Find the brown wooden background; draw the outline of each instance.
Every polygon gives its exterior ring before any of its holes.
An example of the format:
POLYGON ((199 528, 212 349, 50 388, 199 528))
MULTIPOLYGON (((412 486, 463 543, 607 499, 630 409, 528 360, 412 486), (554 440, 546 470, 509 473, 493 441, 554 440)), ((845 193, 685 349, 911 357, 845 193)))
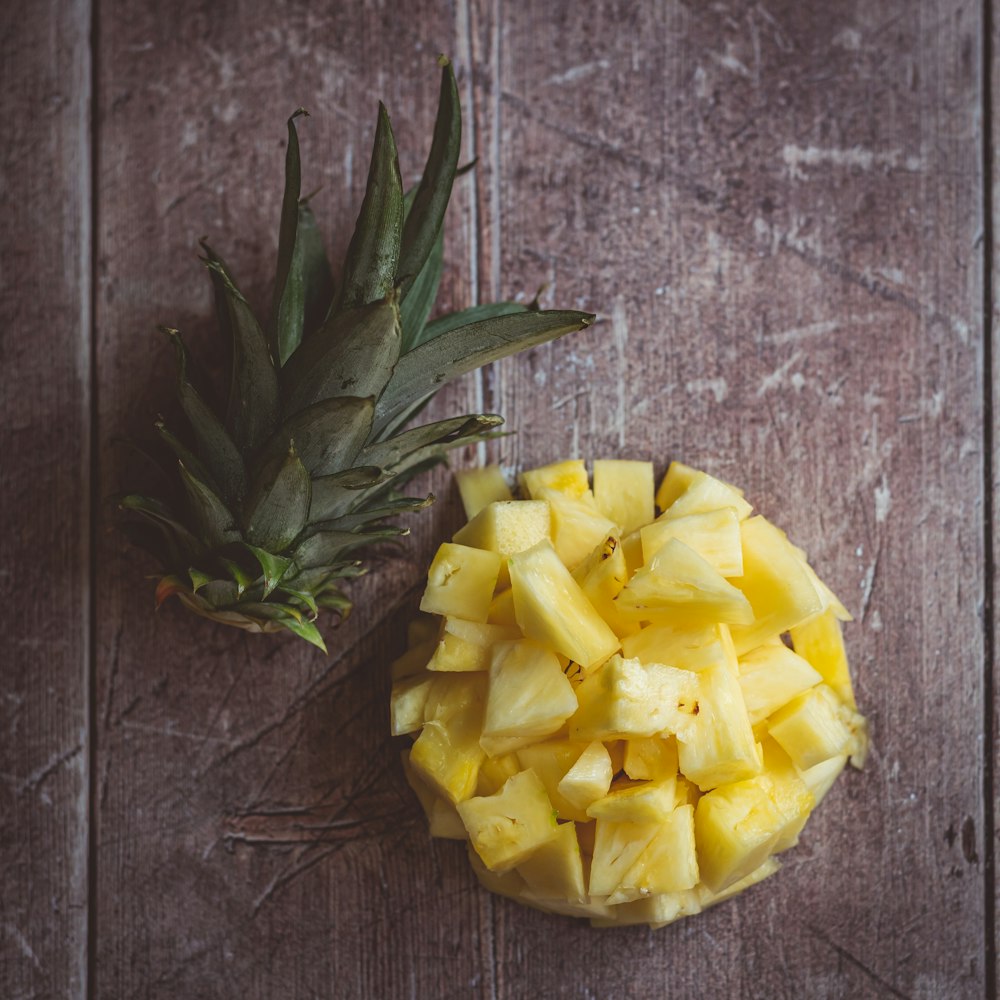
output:
POLYGON ((297 2, 242 0, 37 0, 0 6, 2 461, 0 584, 6 640, 0 702, 0 997, 143 998, 899 997, 962 998, 995 994, 993 610, 995 433, 992 424, 993 189, 990 4, 964 0, 776 0, 297 2), (429 841, 386 734, 386 659, 399 649, 399 623, 434 545, 459 519, 454 490, 438 475, 440 504, 414 522, 412 551, 358 590, 360 605, 329 659, 291 641, 246 638, 152 605, 149 565, 107 529, 104 497, 120 487, 129 462, 114 438, 141 435, 169 400, 171 358, 155 324, 179 325, 199 349, 208 344, 210 301, 195 242, 208 233, 259 304, 267 302, 277 230, 285 116, 301 103, 314 113, 302 128, 306 181, 339 258, 359 205, 378 96, 392 113, 407 179, 420 171, 433 119, 439 50, 458 64, 474 175, 458 185, 449 229, 447 306, 549 288, 548 303, 597 310, 605 320, 588 334, 537 350, 447 391, 435 407, 501 410, 520 431, 492 454, 518 466, 570 455, 682 458, 743 484, 761 509, 787 527, 858 616, 847 637, 875 745, 867 770, 841 781, 776 879, 736 902, 665 930, 597 931, 493 899, 477 887, 458 845, 429 841))

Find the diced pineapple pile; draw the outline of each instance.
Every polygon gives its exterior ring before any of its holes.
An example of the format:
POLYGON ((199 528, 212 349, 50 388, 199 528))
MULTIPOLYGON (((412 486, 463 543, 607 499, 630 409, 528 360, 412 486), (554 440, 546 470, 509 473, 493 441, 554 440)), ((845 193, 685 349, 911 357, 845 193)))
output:
POLYGON ((860 767, 866 746, 864 719, 857 714, 839 622, 851 617, 782 532, 753 511, 738 489, 682 464, 673 462, 655 495, 652 463, 598 459, 591 484, 583 461, 565 461, 521 474, 522 499, 515 500, 496 466, 457 475, 469 522, 435 554, 420 609, 441 617, 413 622, 409 651, 392 665, 391 732, 414 739, 403 757, 405 771, 426 812, 432 835, 466 841, 474 870, 485 887, 530 905, 604 926, 643 923, 660 927, 739 892, 778 870, 775 855, 796 844, 802 827, 850 758, 860 767))

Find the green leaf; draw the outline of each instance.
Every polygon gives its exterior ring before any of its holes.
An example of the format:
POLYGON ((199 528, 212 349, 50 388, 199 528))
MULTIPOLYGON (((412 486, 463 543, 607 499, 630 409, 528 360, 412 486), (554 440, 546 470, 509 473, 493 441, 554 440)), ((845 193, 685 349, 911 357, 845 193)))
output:
POLYGON ((244 526, 248 542, 270 551, 283 549, 290 545, 306 526, 311 498, 311 479, 308 471, 298 456, 293 441, 283 458, 265 464, 256 480, 245 505, 244 526))
MULTIPOLYGON (((424 509, 430 506, 436 499, 432 493, 423 498, 403 498, 392 500, 380 507, 361 510, 353 513, 341 516, 330 526, 340 530, 352 531, 388 517, 424 509)), ((318 524, 314 526, 322 529, 322 524, 318 524)))
POLYGON ((442 76, 438 108, 432 144, 426 165, 403 229, 397 273, 397 281, 404 300, 429 257, 441 231, 455 176, 461 144, 461 112, 457 86, 451 62, 441 56, 442 76))
POLYGON ((402 348, 401 353, 405 353, 422 340, 421 336, 428 318, 436 300, 442 275, 444 251, 443 229, 439 234, 423 267, 400 306, 402 337, 402 348))
POLYGON ((324 639, 314 623, 306 620, 299 621, 289 615, 289 617, 276 619, 289 631, 320 649, 324 653, 328 652, 324 639))
MULTIPOLYGON (((200 455, 198 461, 187 466, 196 475, 201 475, 199 470, 204 469, 210 473, 213 487, 217 485, 220 496, 228 503, 238 505, 245 494, 247 486, 247 473, 241 453, 223 424, 190 382, 188 374, 188 356, 181 337, 176 330, 164 328, 176 351, 178 370, 178 396, 181 407, 192 429, 200 455)), ((187 464, 185 455, 173 444, 177 440, 161 431, 167 442, 181 461, 187 464)))
POLYGON ((274 431, 279 415, 278 375, 264 333, 246 300, 237 288, 220 258, 203 242, 206 264, 222 281, 233 337, 233 365, 227 424, 238 447, 245 452, 254 452, 274 431))
POLYGON ((351 469, 343 473, 314 479, 312 486, 312 498, 309 515, 310 524, 334 519, 345 513, 362 499, 361 492, 386 481, 392 478, 392 474, 375 467, 362 467, 370 471, 366 475, 360 474, 362 469, 351 469))
POLYGON ((375 530, 364 532, 336 531, 320 531, 311 535, 298 545, 294 554, 294 562, 303 570, 330 565, 342 559, 347 553, 368 545, 409 534, 409 529, 387 526, 375 530))
POLYGON ((299 203, 299 217, 295 253, 293 257, 292 274, 302 283, 304 303, 304 320, 303 335, 308 336, 316 332, 324 322, 330 310, 334 293, 334 283, 323 239, 318 227, 316 219, 306 200, 299 203))
POLYGON ((347 617, 352 608, 352 601, 344 594, 341 591, 334 589, 320 596, 317 601, 320 607, 332 610, 341 615, 342 619, 347 617))
POLYGON ((503 316, 533 311, 523 304, 512 302, 498 302, 472 306, 443 316, 426 325, 418 339, 411 345, 410 349, 461 327, 503 316))
POLYGON ((503 418, 496 414, 476 414, 449 418, 407 430, 389 440, 370 445, 362 450, 357 457, 358 462, 388 468, 396 467, 404 457, 430 445, 448 444, 465 438, 481 435, 503 424, 503 418))
POLYGON ((315 599, 313 595, 307 591, 297 590, 286 585, 281 585, 276 591, 277 594, 285 595, 293 598, 299 601, 305 605, 314 617, 318 614, 318 607, 315 599))
POLYGON ((265 582, 264 597, 268 596, 282 580, 292 565, 293 559, 271 553, 260 547, 245 543, 247 548, 257 559, 263 572, 265 582))
POLYGON ((200 536, 211 549, 219 549, 226 545, 240 540, 240 533, 232 513, 217 495, 179 461, 180 476, 185 489, 192 518, 197 527, 200 536))
POLYGON ((188 575, 191 581, 192 592, 196 593, 202 588, 213 581, 215 577, 200 570, 193 566, 188 568, 188 575))
POLYGON ((296 248, 299 217, 299 201, 301 190, 301 169, 299 145, 295 119, 308 114, 301 106, 287 120, 288 138, 285 161, 285 181, 279 230, 277 269, 268 334, 268 343, 271 356, 283 364, 302 339, 304 315, 304 292, 300 273, 297 279, 292 278, 296 248))
POLYGON ((394 294, 387 299, 334 315, 316 335, 306 340, 288 362, 282 376, 287 395, 286 415, 294 414, 317 402, 335 397, 378 397, 386 387, 399 357, 401 337, 398 303, 394 294))
POLYGON ((375 398, 362 399, 352 396, 341 396, 323 400, 303 409, 286 420, 261 452, 260 463, 266 463, 283 456, 289 440, 294 440, 301 460, 312 476, 324 476, 350 468, 370 432, 374 412, 375 398))
POLYGON ((255 584, 255 579, 248 574, 238 563, 232 560, 224 558, 220 558, 220 562, 224 565, 235 583, 237 587, 238 596, 242 596, 247 590, 255 584))
POLYGON ((154 426, 160 437, 177 459, 184 463, 189 469, 219 495, 223 495, 223 491, 204 463, 174 435, 165 425, 161 418, 154 422, 154 426))
POLYGON ((374 145, 364 200, 348 250, 343 269, 338 310, 352 309, 385 298, 395 286, 402 234, 403 196, 396 145, 388 115, 384 105, 380 102, 374 145))
POLYGON ((377 434, 411 403, 425 395, 429 389, 436 390, 452 379, 494 361, 591 325, 595 316, 573 311, 529 311, 524 313, 499 317, 460 327, 426 342, 400 358, 389 382, 377 405, 374 430, 377 434))
POLYGON ((124 511, 136 514, 161 531, 176 555, 175 561, 188 562, 198 561, 207 555, 206 546, 175 515, 167 505, 158 500, 136 494, 131 494, 120 499, 119 508, 124 511))

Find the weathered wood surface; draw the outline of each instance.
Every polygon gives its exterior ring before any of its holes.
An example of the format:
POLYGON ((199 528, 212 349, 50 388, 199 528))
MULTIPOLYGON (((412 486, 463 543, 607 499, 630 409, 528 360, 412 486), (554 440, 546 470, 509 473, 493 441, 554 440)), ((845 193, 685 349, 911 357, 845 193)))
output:
POLYGON ((11 998, 81 996, 86 988, 88 829, 87 714, 89 610, 90 251, 88 3, 71 0, 47 0, 16 10, 9 4, 0 13, 0 90, 5 141, 0 156, 0 214, 4 228, 0 253, 0 354, 3 374, 0 395, 0 604, 3 608, 5 651, 0 676, 0 996, 11 998))
POLYGON ((154 326, 168 321, 211 357, 209 288, 195 257, 198 236, 210 235, 256 303, 267 302, 279 211, 284 117, 301 103, 315 116, 303 125, 304 183, 341 256, 358 208, 378 96, 391 111, 407 177, 420 170, 434 113, 437 50, 451 51, 461 72, 467 155, 480 163, 454 197, 445 298, 456 305, 548 287, 549 302, 600 311, 601 325, 453 388, 434 408, 500 409, 520 433, 490 448, 506 464, 530 465, 568 454, 688 459, 737 482, 808 551, 859 619, 847 632, 861 705, 872 721, 875 748, 866 771, 840 781, 778 877, 738 901, 663 931, 597 931, 521 909, 478 890, 459 846, 428 840, 385 731, 386 663, 430 552, 459 516, 447 476, 432 481, 442 502, 414 522, 413 550, 366 583, 331 659, 291 643, 227 633, 168 608, 155 617, 137 556, 115 535, 99 531, 93 740, 92 997, 931 997, 988 995, 992 841, 987 736, 986 547, 984 272, 992 230, 984 231, 982 6, 959 0, 870 3, 430 3, 342 5, 104 1, 97 3, 97 201, 86 203, 86 83, 53 85, 53 128, 30 133, 26 101, 45 81, 73 79, 87 59, 84 6, 39 11, 4 34, 4 109, 17 123, 5 157, 3 194, 16 232, 61 234, 4 249, 4 353, 23 390, 5 397, 5 514, 18 529, 2 542, 17 663, 5 672, 3 857, 3 995, 83 996, 87 822, 86 745, 86 531, 74 536, 85 480, 88 390, 97 388, 101 497, 118 488, 133 466, 112 439, 141 431, 170 402, 170 357, 154 326), (83 309, 95 294, 98 383, 88 388, 83 309), (96 286, 85 273, 84 204, 96 216, 96 286), (40 142, 55 174, 21 165, 40 142), (22 355, 30 333, 47 351, 22 355))

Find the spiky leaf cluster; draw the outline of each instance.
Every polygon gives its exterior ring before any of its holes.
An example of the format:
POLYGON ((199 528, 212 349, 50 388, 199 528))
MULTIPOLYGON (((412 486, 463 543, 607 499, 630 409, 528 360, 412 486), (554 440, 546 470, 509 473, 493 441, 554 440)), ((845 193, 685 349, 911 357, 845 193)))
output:
POLYGON ((302 196, 296 111, 290 119, 273 302, 265 323, 257 319, 224 260, 205 242, 203 259, 212 280, 220 335, 232 346, 232 373, 227 405, 219 409, 196 387, 184 343, 176 330, 167 330, 177 353, 177 396, 188 427, 182 438, 158 420, 155 429, 177 464, 169 496, 128 495, 120 501, 128 531, 158 558, 164 571, 156 590, 158 604, 175 594, 191 611, 256 633, 286 630, 326 649, 315 620, 323 608, 344 617, 351 607, 342 582, 364 571, 356 556, 363 547, 408 533, 386 519, 427 506, 434 496, 408 497, 400 491, 411 478, 443 459, 448 449, 493 435, 503 419, 495 414, 463 415, 412 428, 407 425, 444 383, 485 364, 589 325, 594 317, 579 312, 543 310, 508 302, 476 306, 429 321, 442 273, 444 217, 457 171, 462 117, 451 63, 443 59, 440 99, 430 153, 419 185, 404 196, 393 132, 385 107, 380 104, 366 193, 336 287, 312 210, 302 196))

